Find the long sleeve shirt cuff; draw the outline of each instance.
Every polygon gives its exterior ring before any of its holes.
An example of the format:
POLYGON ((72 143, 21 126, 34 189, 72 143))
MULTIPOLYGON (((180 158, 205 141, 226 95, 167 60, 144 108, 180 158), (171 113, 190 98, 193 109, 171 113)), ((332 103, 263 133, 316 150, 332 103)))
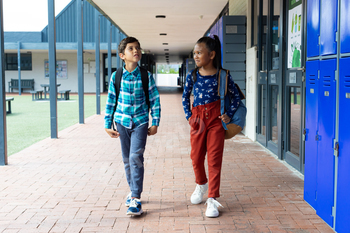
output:
POLYGON ((105 126, 103 126, 107 129, 111 129, 112 123, 113 122, 105 122, 105 126))
POLYGON ((152 119, 152 126, 159 126, 160 120, 161 119, 152 119))

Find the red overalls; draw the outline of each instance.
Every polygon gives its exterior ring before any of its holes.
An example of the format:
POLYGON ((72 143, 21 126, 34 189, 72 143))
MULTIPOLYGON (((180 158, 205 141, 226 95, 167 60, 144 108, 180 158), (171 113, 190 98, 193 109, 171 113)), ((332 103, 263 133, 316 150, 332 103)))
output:
POLYGON ((197 184, 202 185, 208 182, 205 170, 204 162, 206 153, 207 153, 209 180, 208 197, 214 197, 212 198, 220 197, 219 188, 220 190, 220 184, 222 160, 224 145, 224 140, 225 132, 220 118, 217 118, 221 115, 220 110, 220 100, 211 103, 197 106, 192 108, 192 115, 190 119, 191 131, 191 158, 197 184))

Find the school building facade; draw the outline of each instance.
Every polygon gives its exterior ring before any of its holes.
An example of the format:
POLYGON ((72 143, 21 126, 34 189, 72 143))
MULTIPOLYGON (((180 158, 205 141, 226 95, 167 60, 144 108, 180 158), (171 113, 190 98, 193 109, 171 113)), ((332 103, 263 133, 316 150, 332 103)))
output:
MULTIPOLYGON (((350 199, 346 197, 350 190, 350 137, 348 132, 350 124, 346 119, 350 105, 350 22, 347 17, 350 13, 350 2, 345 0, 229 0, 222 12, 208 30, 202 34, 218 34, 222 42, 223 54, 223 67, 228 69, 245 94, 248 113, 244 134, 268 149, 279 159, 285 161, 305 176, 304 198, 322 219, 337 232, 347 232, 350 227, 350 199)), ((94 23, 90 22, 98 12, 91 4, 94 0, 88 0, 84 6, 84 67, 85 91, 94 93, 96 89, 95 82, 96 64, 100 64, 101 90, 106 91, 109 76, 113 69, 108 69, 113 62, 112 68, 121 66, 120 60, 112 57, 119 41, 126 36, 122 31, 109 23, 107 18, 101 15, 101 61, 96 63, 95 56, 94 23)), ((12 79, 17 79, 19 74, 15 64, 9 64, 12 58, 15 62, 20 49, 22 67, 20 74, 22 79, 35 78, 35 89, 39 89, 41 83, 48 83, 46 68, 47 54, 47 27, 41 32, 23 37, 22 33, 5 33, 5 58, 8 66, 13 69, 5 71, 5 84, 12 79), (31 62, 31 69, 25 70, 26 60, 31 62)), ((63 88, 78 92, 77 76, 76 35, 74 27, 66 27, 65 23, 75 19, 76 1, 74 0, 56 17, 57 29, 57 59, 62 65, 61 75, 56 80, 63 88)), ((189 55, 184 57, 179 76, 179 86, 183 85, 185 76, 195 66, 190 50, 189 55)), ((142 65, 155 74, 155 63, 152 57, 145 54, 142 65)))

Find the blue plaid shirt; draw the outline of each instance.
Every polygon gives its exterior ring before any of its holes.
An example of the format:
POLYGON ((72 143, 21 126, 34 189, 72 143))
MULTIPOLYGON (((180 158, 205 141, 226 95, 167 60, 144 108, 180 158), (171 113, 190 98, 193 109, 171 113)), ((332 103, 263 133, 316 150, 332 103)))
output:
MULTIPOLYGON (((105 115, 105 128, 110 129, 112 125, 113 115, 114 114, 114 121, 122 125, 127 128, 132 128, 132 121, 136 127, 149 122, 149 112, 142 84, 140 68, 138 66, 134 71, 130 72, 123 68, 123 73, 121 82, 117 108, 115 112, 113 112, 115 107, 116 102, 115 79, 116 72, 113 73, 111 77, 106 104, 105 115)), ((152 125, 159 126, 160 118, 160 112, 161 110, 159 93, 155 84, 153 77, 150 72, 148 72, 149 84, 149 96, 152 120, 152 125)))

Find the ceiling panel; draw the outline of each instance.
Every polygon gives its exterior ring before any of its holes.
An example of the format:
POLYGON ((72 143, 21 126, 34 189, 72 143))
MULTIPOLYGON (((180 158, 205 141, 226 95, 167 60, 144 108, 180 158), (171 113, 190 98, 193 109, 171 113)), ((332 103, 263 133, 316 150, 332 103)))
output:
POLYGON ((101 13, 106 15, 123 31, 129 36, 135 37, 140 41, 142 49, 147 52, 154 54, 157 62, 165 62, 165 53, 170 53, 170 63, 181 62, 181 56, 188 56, 193 48, 195 43, 209 28, 223 9, 227 3, 227 0, 130 0, 126 1, 114 0, 87 0, 99 9, 101 13), (166 15, 165 19, 156 18, 155 15, 166 15), (167 33, 167 36, 160 36, 159 33, 167 33), (169 52, 163 50, 169 48, 169 52), (163 43, 168 43, 168 45, 163 45, 163 43))

